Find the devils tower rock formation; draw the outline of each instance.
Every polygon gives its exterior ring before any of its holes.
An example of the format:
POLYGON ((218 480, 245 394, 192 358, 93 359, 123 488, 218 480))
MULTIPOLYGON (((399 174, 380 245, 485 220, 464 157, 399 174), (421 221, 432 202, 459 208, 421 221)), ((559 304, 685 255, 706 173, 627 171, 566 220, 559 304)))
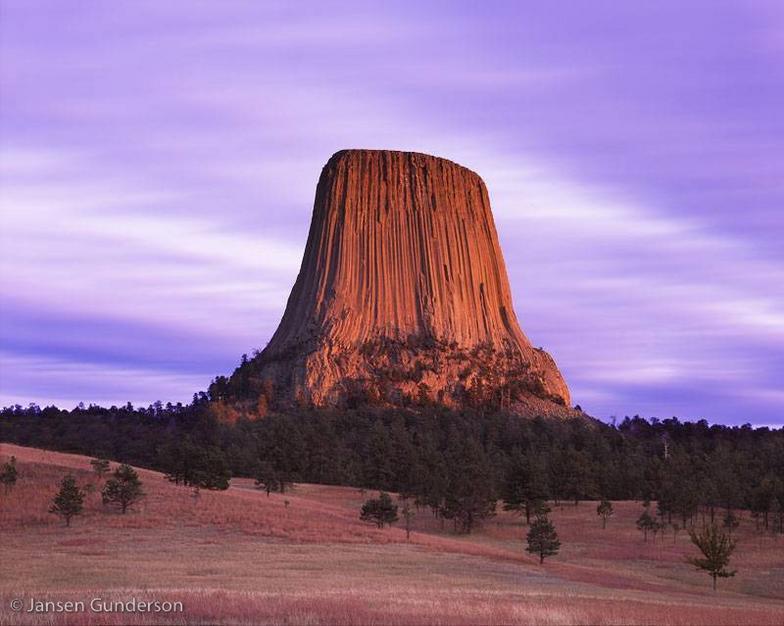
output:
POLYGON ((533 348, 519 326, 512 304, 510 289, 485 185, 477 174, 448 160, 417 153, 376 150, 345 150, 334 154, 323 169, 318 185, 310 230, 301 268, 279 327, 262 353, 236 370, 227 387, 247 399, 261 397, 263 403, 282 409, 293 406, 403 406, 440 404, 448 407, 487 406, 522 412, 569 406, 569 391, 552 358, 544 351, 533 348))

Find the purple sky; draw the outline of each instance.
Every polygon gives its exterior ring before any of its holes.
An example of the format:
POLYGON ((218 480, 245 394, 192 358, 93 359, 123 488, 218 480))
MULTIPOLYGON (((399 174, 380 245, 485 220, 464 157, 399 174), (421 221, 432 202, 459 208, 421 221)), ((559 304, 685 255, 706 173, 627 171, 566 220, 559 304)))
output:
POLYGON ((449 158, 476 170, 487 182, 523 328, 534 344, 552 352, 567 379, 575 402, 599 418, 632 414, 737 423, 784 424, 784 6, 779 0, 747 2, 434 2, 334 3, 149 1, 132 2, 1 0, 0 5, 0 264, 0 404, 185 401, 217 374, 230 372, 244 352, 263 347, 276 326, 300 264, 319 170, 335 150, 351 147, 417 150, 449 158))

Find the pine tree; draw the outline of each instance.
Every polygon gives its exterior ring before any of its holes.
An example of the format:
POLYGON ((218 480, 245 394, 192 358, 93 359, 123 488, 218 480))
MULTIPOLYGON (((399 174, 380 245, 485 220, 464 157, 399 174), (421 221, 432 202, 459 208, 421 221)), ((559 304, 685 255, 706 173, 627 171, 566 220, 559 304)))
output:
POLYGON ((784 508, 781 503, 784 502, 784 495, 774 500, 771 508, 771 512, 773 515, 773 531, 784 534, 784 508))
POLYGON ((360 519, 364 521, 371 521, 381 528, 386 524, 391 524, 398 519, 397 513, 398 507, 393 503, 389 494, 385 492, 381 492, 379 498, 369 499, 364 503, 361 509, 360 519))
POLYGON ((204 450, 200 460, 200 464, 193 473, 191 484, 196 487, 211 490, 227 490, 230 484, 231 472, 226 461, 225 456, 221 450, 217 448, 209 448, 204 450))
POLYGON ((560 546, 560 542, 553 524, 546 516, 538 516, 531 525, 527 535, 527 552, 539 555, 541 565, 546 557, 552 556, 558 553, 560 546))
POLYGON ((276 491, 284 492, 285 488, 283 479, 280 473, 276 469, 273 463, 267 461, 259 464, 256 471, 255 483, 256 487, 264 490, 269 498, 271 492, 276 491))
POLYGON ((410 539, 411 523, 416 514, 414 510, 412 509, 410 501, 407 498, 402 501, 403 504, 401 512, 405 522, 406 538, 407 542, 410 539))
POLYGON ((446 460, 433 437, 424 435, 420 444, 420 458, 421 468, 417 475, 416 506, 428 506, 434 517, 440 517, 441 509, 448 487, 448 472, 446 460))
POLYGON ((127 509, 138 501, 145 495, 142 489, 142 484, 135 470, 127 464, 122 464, 114 472, 112 476, 106 483, 102 491, 102 499, 104 504, 114 504, 120 506, 122 514, 126 513, 127 509))
POLYGON ((658 523, 654 517, 650 513, 647 507, 646 507, 638 519, 636 523, 637 528, 643 532, 645 541, 647 542, 647 538, 648 532, 658 528, 658 523))
POLYGON ((666 523, 662 520, 656 517, 652 517, 653 522, 652 523, 650 529, 653 533, 653 541, 655 545, 657 535, 661 530, 662 534, 662 541, 664 536, 664 531, 666 528, 666 523))
POLYGON ((733 577, 736 572, 727 570, 731 555, 735 548, 735 541, 728 535, 723 532, 714 524, 710 524, 702 529, 699 533, 690 530, 690 537, 695 546, 702 552, 704 558, 690 558, 686 560, 699 570, 703 570, 713 578, 713 589, 716 590, 717 578, 733 577))
POLYGON ((594 469, 586 452, 577 450, 570 446, 563 450, 557 462, 562 465, 557 470, 556 481, 557 489, 562 497, 573 500, 574 504, 578 505, 580 501, 591 497, 597 489, 594 474, 594 469))
POLYGON ((70 526, 71 519, 76 515, 80 514, 83 508, 84 493, 78 486, 75 479, 72 475, 67 475, 62 479, 58 493, 54 497, 49 512, 60 515, 65 521, 67 527, 70 526))
POLYGON ((364 473, 368 486, 383 489, 393 488, 392 483, 395 472, 391 439, 389 430, 379 418, 373 425, 368 444, 364 473))
POLYGON ((223 451, 219 447, 200 445, 195 443, 187 436, 184 440, 165 444, 158 449, 159 466, 165 471, 167 479, 177 484, 213 490, 224 490, 228 488, 231 474, 223 451))
POLYGON ((764 529, 768 531, 769 525, 769 517, 776 499, 775 495, 777 488, 777 483, 778 479, 771 476, 765 476, 757 486, 752 490, 751 497, 751 506, 752 514, 758 521, 762 520, 764 529))
POLYGON ((602 519, 602 529, 606 528, 607 519, 614 514, 613 506, 611 502, 607 499, 603 499, 597 507, 597 513, 602 519))
POLYGON ((731 509, 726 512, 723 521, 723 525, 727 530, 730 536, 732 536, 732 532, 739 526, 739 519, 731 509))
POLYGON ((698 509, 699 497, 698 489, 694 482, 683 479, 692 472, 693 462, 688 456, 676 450, 661 470, 660 484, 657 490, 659 513, 667 516, 668 522, 672 522, 672 515, 680 515, 682 527, 686 527, 690 519, 698 509))
POLYGON ((495 515, 496 502, 495 479, 492 463, 479 441, 468 438, 464 435, 456 434, 451 437, 446 453, 447 485, 440 511, 443 518, 454 520, 455 529, 468 534, 487 518, 495 515))
POLYGON ((110 471, 110 464, 109 460, 101 458, 95 458, 90 461, 90 465, 93 467, 93 470, 100 480, 110 471))
POLYGON ((546 471, 539 459, 523 456, 523 453, 517 450, 512 464, 507 473, 506 479, 502 486, 501 495, 504 502, 504 510, 514 511, 525 515, 526 524, 530 524, 531 515, 536 513, 533 511, 535 502, 547 499, 549 490, 546 471))
POLYGON ((541 499, 537 499, 532 502, 530 508, 532 514, 536 516, 547 516, 552 510, 546 501, 541 499))
POLYGON ((13 455, 9 461, 4 464, 0 470, 0 484, 2 484, 6 493, 8 493, 16 484, 18 477, 18 471, 16 467, 16 459, 13 455))

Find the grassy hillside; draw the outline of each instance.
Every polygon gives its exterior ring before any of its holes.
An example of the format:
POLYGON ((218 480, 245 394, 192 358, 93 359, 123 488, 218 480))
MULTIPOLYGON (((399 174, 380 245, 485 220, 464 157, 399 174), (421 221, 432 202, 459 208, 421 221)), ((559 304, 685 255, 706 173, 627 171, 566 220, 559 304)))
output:
POLYGON ((738 529, 739 545, 732 565, 740 571, 735 578, 721 581, 718 594, 710 591, 709 578, 684 562, 685 555, 694 553, 685 532, 645 543, 633 523, 641 509, 639 503, 615 503, 616 513, 603 531, 593 503, 555 507, 551 516, 562 540, 562 552, 541 566, 524 549, 525 528, 517 517, 502 512, 472 536, 455 536, 426 510, 418 511, 409 544, 401 528, 378 529, 357 519, 360 503, 368 496, 355 489, 298 484, 292 493, 264 495, 247 480, 235 480, 227 492, 201 492, 197 499, 190 490, 167 482, 158 472, 138 470, 148 496, 125 516, 101 505, 99 480, 90 471, 89 458, 2 444, 0 462, 16 455, 20 477, 16 487, 0 497, 0 529, 4 564, 0 576, 0 624, 290 623, 295 624, 548 623, 782 624, 784 617, 784 544, 773 537, 756 534, 753 522, 744 516, 738 529), (184 612, 164 614, 30 614, 11 611, 11 600, 61 600, 89 600, 98 596, 104 600, 145 599, 182 601, 184 612), (70 471, 89 489, 84 514, 74 519, 69 529, 47 509, 60 479, 70 471))

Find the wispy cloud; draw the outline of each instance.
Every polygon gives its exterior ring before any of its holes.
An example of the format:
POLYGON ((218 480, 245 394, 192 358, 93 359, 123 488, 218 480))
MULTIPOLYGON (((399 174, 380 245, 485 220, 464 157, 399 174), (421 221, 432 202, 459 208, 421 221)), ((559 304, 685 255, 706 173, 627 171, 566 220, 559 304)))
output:
POLYGON ((74 10, 43 2, 7 2, 0 34, 0 79, 5 99, 0 114, 0 285, 4 293, 0 400, 45 402, 186 400, 205 377, 228 370, 241 352, 262 347, 275 328, 300 262, 319 169, 331 153, 346 146, 414 149, 445 156, 477 170, 488 184, 521 319, 530 338, 554 353, 582 407, 601 416, 641 412, 769 423, 783 418, 781 345, 784 339, 784 258, 781 220, 784 126, 776 104, 784 94, 774 25, 784 26, 784 13, 773 3, 765 6, 659 3, 656 8, 600 2, 579 19, 559 3, 537 8, 501 3, 485 9, 455 4, 447 16, 437 4, 366 6, 362 2, 301 10, 284 3, 212 5, 144 2, 130 8, 90 5, 74 10))

